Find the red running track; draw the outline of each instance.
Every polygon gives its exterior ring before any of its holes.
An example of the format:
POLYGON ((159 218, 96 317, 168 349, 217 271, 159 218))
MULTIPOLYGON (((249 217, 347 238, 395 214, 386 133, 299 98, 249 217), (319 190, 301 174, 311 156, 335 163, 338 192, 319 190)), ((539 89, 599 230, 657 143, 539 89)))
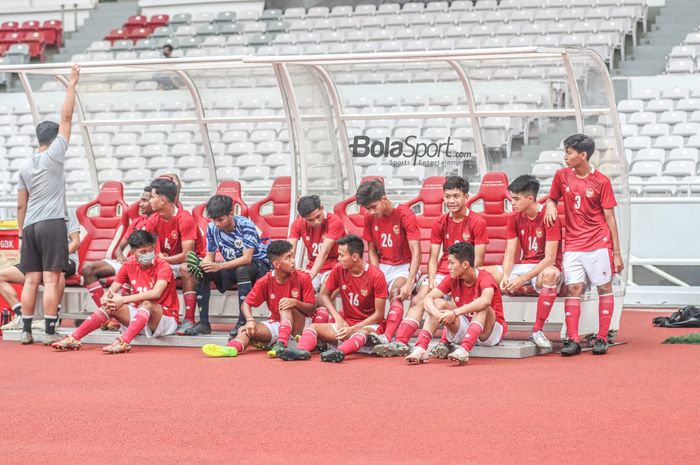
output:
POLYGON ((700 396, 696 395, 700 377, 700 346, 660 345, 665 337, 690 331, 651 328, 652 313, 625 312, 619 339, 630 343, 613 349, 605 357, 595 357, 589 352, 568 360, 556 354, 521 360, 473 359, 468 366, 454 367, 445 361, 433 360, 425 366, 406 366, 402 360, 354 356, 339 365, 321 363, 316 354, 310 363, 267 360, 263 352, 249 352, 235 359, 207 359, 196 349, 137 347, 128 355, 103 356, 96 345, 75 353, 54 353, 40 345, 21 347, 18 343, 0 342, 0 383, 4 399, 0 421, 0 464, 112 464, 326 464, 457 464, 696 464, 700 453, 700 396))

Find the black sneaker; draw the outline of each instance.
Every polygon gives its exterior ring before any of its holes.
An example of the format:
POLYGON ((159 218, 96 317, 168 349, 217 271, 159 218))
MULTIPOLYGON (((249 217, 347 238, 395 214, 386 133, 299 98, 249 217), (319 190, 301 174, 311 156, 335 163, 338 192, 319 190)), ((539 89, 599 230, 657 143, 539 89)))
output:
POLYGON ((242 322, 237 322, 235 326, 229 331, 229 341, 233 339, 237 336, 240 329, 242 327, 245 325, 245 322, 241 323, 242 322))
POLYGON ((564 343, 564 346, 561 351, 561 356, 572 356, 580 354, 582 350, 579 343, 575 341, 569 340, 564 343))
POLYGON ((190 328, 185 331, 184 334, 190 336, 202 335, 206 335, 211 334, 211 327, 210 323, 200 321, 190 328))
POLYGON ((607 353, 608 349, 608 343, 605 339, 601 338, 595 338, 593 345, 593 349, 592 352, 594 355, 602 355, 607 353))
POLYGON ((305 350, 284 348, 276 352, 277 357, 285 361, 294 361, 309 360, 311 356, 310 352, 305 350))
POLYGON ((322 353, 320 357, 321 357, 321 361, 326 362, 339 363, 343 361, 346 355, 341 351, 337 349, 332 349, 322 353))

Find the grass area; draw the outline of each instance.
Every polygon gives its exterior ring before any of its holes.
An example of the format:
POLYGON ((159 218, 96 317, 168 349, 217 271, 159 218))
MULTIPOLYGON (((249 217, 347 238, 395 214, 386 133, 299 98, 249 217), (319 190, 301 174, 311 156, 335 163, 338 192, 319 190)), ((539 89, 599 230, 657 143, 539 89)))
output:
POLYGON ((669 344, 700 344, 700 332, 696 333, 692 333, 687 335, 679 336, 674 336, 667 339, 662 343, 669 344))

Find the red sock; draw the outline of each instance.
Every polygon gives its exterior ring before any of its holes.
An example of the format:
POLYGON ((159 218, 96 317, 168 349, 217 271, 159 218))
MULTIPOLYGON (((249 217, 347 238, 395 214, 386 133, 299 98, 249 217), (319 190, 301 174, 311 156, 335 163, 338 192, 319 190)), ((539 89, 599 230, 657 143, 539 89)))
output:
POLYGON ((428 331, 424 329, 421 329, 419 333, 417 341, 415 346, 417 347, 421 347, 426 350, 427 350, 429 344, 432 339, 432 334, 428 331))
POLYGON ((404 311, 404 307, 403 302, 396 298, 391 301, 389 312, 387 316, 386 322, 386 326, 384 334, 390 342, 393 338, 402 320, 404 311))
POLYGON ((325 307, 319 307, 316 311, 313 320, 314 323, 328 323, 329 321, 330 315, 328 311, 325 307))
POLYGON ((483 327, 480 323, 476 321, 472 321, 469 325, 467 332, 461 346, 470 353, 479 336, 483 332, 483 327))
POLYGON ((96 281, 86 286, 86 288, 89 292, 92 299, 94 301, 98 308, 101 307, 101 300, 104 295, 104 290, 102 286, 99 281, 96 281))
POLYGON ((540 331, 542 330, 545 323, 550 314, 552 308, 557 296, 557 288, 552 286, 542 286, 538 299, 537 304, 536 322, 533 328, 533 332, 540 331))
POLYGON ((196 292, 192 291, 183 293, 183 297, 185 305, 185 319, 194 323, 196 302, 196 292))
POLYGON ((315 330, 311 328, 306 328, 303 332, 300 340, 297 346, 297 348, 301 350, 305 350, 309 352, 313 351, 317 344, 317 334, 315 330))
POLYGON ((137 312, 131 321, 125 333, 121 337, 125 342, 130 343, 146 326, 150 317, 150 312, 143 308, 138 308, 137 312))
POLYGON ((366 341, 366 336, 361 333, 355 333, 337 348, 346 355, 356 352, 362 347, 363 347, 366 341))
POLYGON ((569 339, 578 342, 580 341, 578 331, 578 327, 581 310, 580 303, 580 298, 576 297, 570 297, 565 299, 565 321, 567 329, 567 335, 569 339))
POLYGON ((599 326, 598 337, 607 340, 607 336, 614 310, 614 298, 612 294, 599 295, 599 326))
POLYGON ((287 348, 288 340, 292 331, 292 326, 290 320, 283 320, 280 324, 278 335, 278 341, 282 343, 287 348))
POLYGON ((235 339, 233 339, 227 343, 227 347, 232 347, 236 349, 240 354, 244 349, 243 345, 239 340, 235 339))
POLYGON ((400 324, 396 333, 396 341, 404 344, 408 344, 408 342, 419 327, 419 323, 415 320, 410 318, 405 318, 400 324))
POLYGON ((442 333, 441 335, 440 344, 446 344, 448 343, 447 338, 447 330, 443 327, 442 333))
POLYGON ((100 309, 90 315, 72 334, 74 338, 79 340, 86 335, 99 328, 106 322, 109 320, 109 316, 101 309, 100 309))

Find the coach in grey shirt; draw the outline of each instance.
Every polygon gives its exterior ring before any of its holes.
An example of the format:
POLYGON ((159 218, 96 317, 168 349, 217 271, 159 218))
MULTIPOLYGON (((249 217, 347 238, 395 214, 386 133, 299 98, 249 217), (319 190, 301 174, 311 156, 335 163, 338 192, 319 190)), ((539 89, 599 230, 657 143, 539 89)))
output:
POLYGON ((21 241, 20 260, 26 276, 21 298, 23 329, 20 341, 23 345, 33 343, 31 327, 39 284, 44 284, 43 304, 46 337, 43 343, 47 345, 61 339, 55 331, 58 304, 63 292, 61 275, 68 266, 68 255, 66 222, 67 216, 64 163, 70 135, 76 88, 79 78, 79 66, 73 64, 59 124, 46 120, 37 126, 38 151, 20 167, 18 181, 18 201, 17 218, 21 241))

